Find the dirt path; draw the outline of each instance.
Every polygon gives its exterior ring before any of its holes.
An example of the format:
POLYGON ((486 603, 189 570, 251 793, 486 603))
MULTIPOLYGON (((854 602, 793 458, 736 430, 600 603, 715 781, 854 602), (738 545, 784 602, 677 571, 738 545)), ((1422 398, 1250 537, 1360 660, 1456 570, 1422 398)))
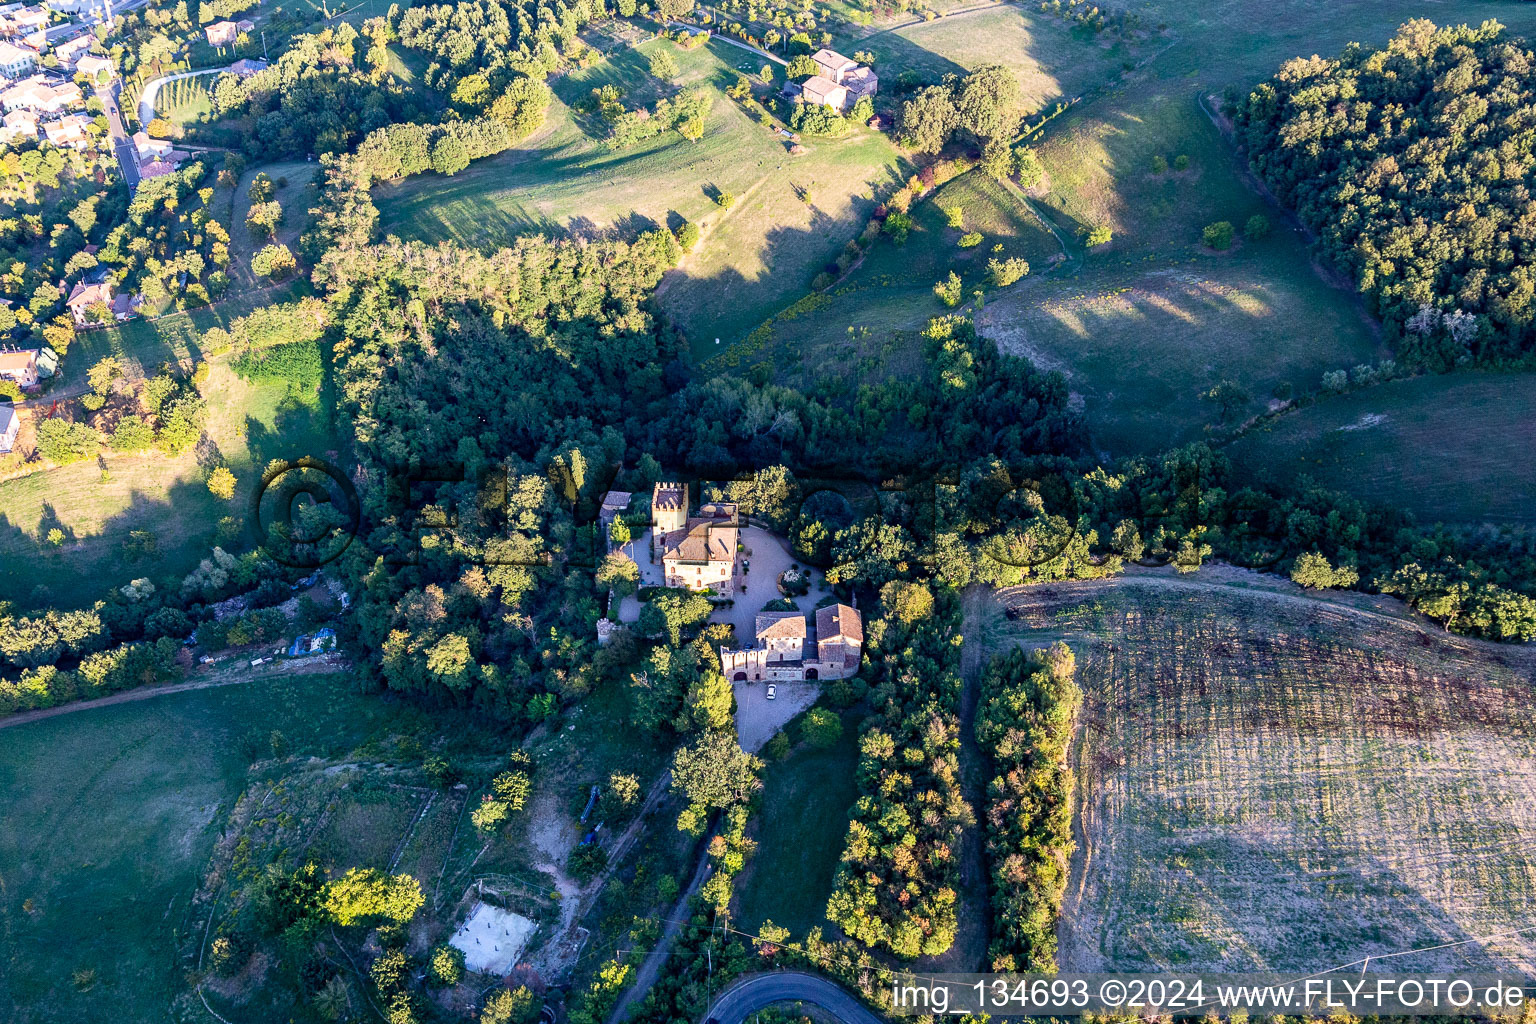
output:
POLYGON ((619 1024, 625 1017, 630 1006, 642 1000, 659 976, 678 934, 690 915, 690 901, 711 874, 707 839, 703 845, 698 864, 687 889, 682 893, 666 919, 663 930, 656 944, 641 963, 634 982, 620 996, 608 1018, 608 1024, 619 1024))
POLYGON ((989 763, 976 738, 975 727, 980 697, 981 676, 985 667, 988 645, 981 641, 985 616, 991 605, 989 588, 973 585, 962 594, 963 611, 961 669, 963 684, 960 711, 960 756, 962 792, 974 815, 973 823, 965 830, 960 853, 961 901, 956 939, 950 950, 927 965, 944 972, 967 972, 983 969, 990 940, 991 904, 985 850, 985 827, 982 819, 989 763))
POLYGON ((314 658, 272 663, 259 669, 251 669, 244 663, 211 672, 207 678, 163 686, 141 687, 94 700, 74 702, 50 708, 24 712, 0 719, 0 730, 72 713, 190 691, 248 683, 278 676, 332 673, 343 669, 348 665, 338 654, 314 658))

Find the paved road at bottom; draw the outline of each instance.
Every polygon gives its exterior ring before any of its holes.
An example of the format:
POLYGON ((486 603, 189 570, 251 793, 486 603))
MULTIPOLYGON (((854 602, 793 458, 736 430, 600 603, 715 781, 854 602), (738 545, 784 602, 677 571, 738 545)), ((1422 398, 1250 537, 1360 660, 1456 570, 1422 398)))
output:
POLYGON ((813 1004, 834 1016, 844 1024, 884 1024, 881 1018, 869 1010, 845 989, 824 977, 793 971, 785 971, 754 975, 729 985, 714 1001, 705 1015, 705 1021, 717 1024, 741 1024, 750 1015, 772 1004, 785 1001, 795 1001, 813 1004))

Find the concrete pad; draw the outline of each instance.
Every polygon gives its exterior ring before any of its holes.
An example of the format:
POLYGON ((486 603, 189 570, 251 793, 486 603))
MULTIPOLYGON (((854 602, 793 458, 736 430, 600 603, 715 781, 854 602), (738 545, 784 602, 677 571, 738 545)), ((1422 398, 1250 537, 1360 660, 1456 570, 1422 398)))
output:
POLYGON ((464 952, 466 965, 470 971, 503 977, 510 973, 537 927, 536 922, 515 913, 483 903, 477 903, 469 917, 449 941, 450 945, 464 952))
POLYGON ((761 749, 793 718, 813 705, 820 695, 820 685, 813 682, 780 682, 772 684, 776 687, 776 697, 773 701, 766 698, 767 683, 735 682, 733 688, 737 704, 736 719, 739 745, 747 752, 754 753, 761 749))

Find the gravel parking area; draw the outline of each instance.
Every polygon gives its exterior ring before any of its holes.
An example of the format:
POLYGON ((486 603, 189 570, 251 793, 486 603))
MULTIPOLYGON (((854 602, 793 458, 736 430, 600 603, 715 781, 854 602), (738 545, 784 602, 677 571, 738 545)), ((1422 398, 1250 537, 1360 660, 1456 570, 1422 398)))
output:
POLYGON ((757 752, 794 717, 812 706, 820 695, 820 688, 817 683, 797 682, 776 682, 776 697, 773 701, 766 698, 767 683, 753 683, 737 682, 732 685, 737 704, 736 719, 739 745, 747 752, 757 752))

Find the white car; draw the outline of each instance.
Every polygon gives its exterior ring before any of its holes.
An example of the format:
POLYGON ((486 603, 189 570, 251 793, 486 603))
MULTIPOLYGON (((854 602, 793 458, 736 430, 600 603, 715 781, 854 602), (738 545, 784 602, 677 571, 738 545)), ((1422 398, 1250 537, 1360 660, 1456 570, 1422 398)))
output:
POLYGON ((776 699, 776 685, 769 683, 766 689, 766 700, 772 700, 776 699))

